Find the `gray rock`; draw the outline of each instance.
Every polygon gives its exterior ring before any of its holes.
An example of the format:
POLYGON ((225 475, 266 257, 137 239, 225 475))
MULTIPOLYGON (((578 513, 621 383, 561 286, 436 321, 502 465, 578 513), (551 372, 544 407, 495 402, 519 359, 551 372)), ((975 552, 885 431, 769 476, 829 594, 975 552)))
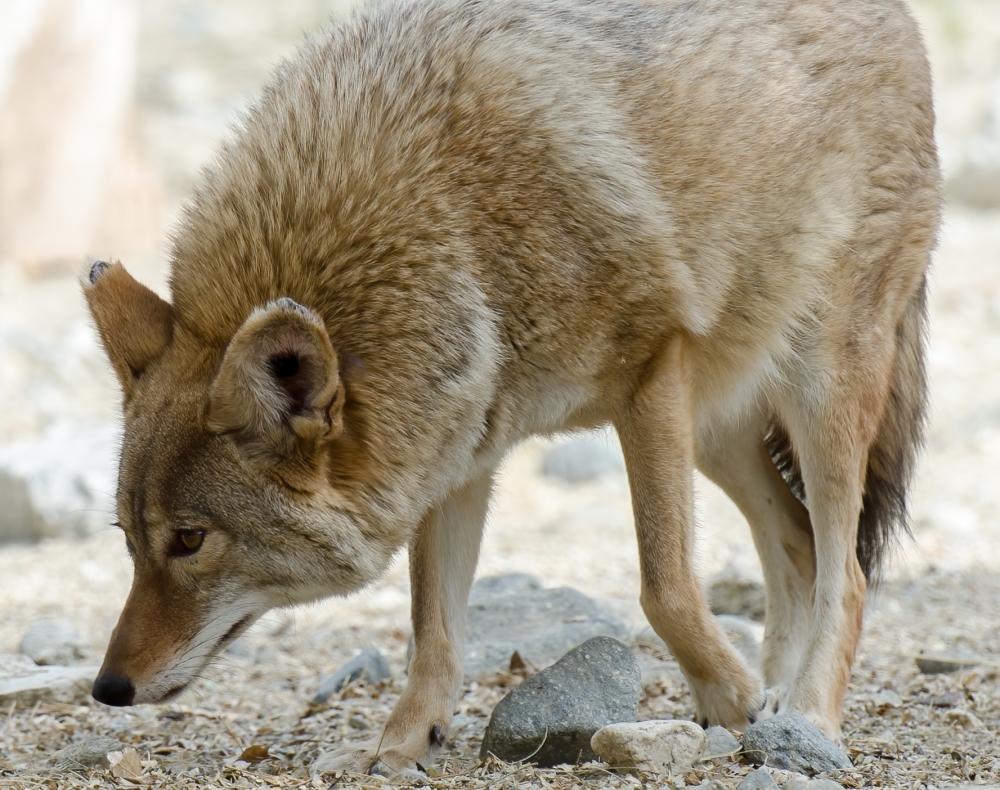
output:
POLYGON ((642 674, 642 680, 644 687, 652 685, 675 683, 673 684, 682 684, 686 682, 677 662, 674 658, 664 659, 644 652, 636 653, 642 674))
POLYGON ((107 757, 108 753, 126 748, 126 744, 112 738, 99 736, 89 738, 72 744, 68 747, 54 753, 49 761, 57 770, 82 770, 96 767, 111 768, 107 757))
POLYGON ((726 729, 720 726, 714 726, 706 729, 706 738, 705 759, 721 757, 728 757, 739 752, 742 748, 740 742, 726 729))
POLYGON ((44 536, 85 536, 108 527, 114 508, 114 493, 120 429, 112 423, 95 423, 84 425, 55 425, 41 437, 0 444, 0 502, 4 503, 0 520, 0 541, 33 539, 44 536))
POLYGON ((640 668, 630 650, 620 642, 606 637, 596 637, 575 648, 551 667, 527 679, 496 705, 485 733, 480 756, 484 758, 490 754, 510 762, 526 760, 544 766, 593 760, 598 757, 591 747, 591 738, 597 730, 609 724, 634 721, 643 692, 640 668))
POLYGON ((29 657, 38 665, 66 665, 77 659, 85 657, 87 650, 87 640, 76 627, 66 621, 43 619, 34 623, 22 639, 20 646, 21 652, 29 657))
POLYGON ((705 753, 706 735, 699 725, 689 721, 667 720, 653 720, 640 722, 627 722, 608 725, 598 730, 591 739, 592 750, 605 762, 616 768, 632 768, 666 774, 692 766, 705 753))
POLYGON ((321 704, 327 702, 333 694, 338 692, 349 683, 362 679, 370 683, 375 683, 391 678, 391 672, 385 659, 376 648, 367 648, 353 659, 332 673, 325 676, 321 681, 317 692, 312 699, 312 703, 321 704))
POLYGON ((27 656, 0 654, 0 706, 6 706, 15 701, 20 705, 30 706, 40 702, 51 702, 71 704, 86 702, 90 697, 90 691, 99 668, 95 666, 87 667, 37 666, 27 656))
POLYGON ((777 788, 777 785, 767 770, 763 768, 758 768, 746 776, 738 786, 737 790, 773 790, 777 788))
POLYGON ((978 666, 987 666, 1000 667, 1000 664, 995 663, 974 655, 966 653, 957 653, 953 654, 926 654, 916 657, 916 663, 919 671, 924 674, 943 674, 956 672, 961 670, 978 666))
POLYGON ((743 743, 744 750, 754 763, 808 775, 853 768, 847 754, 826 737, 819 728, 800 715, 794 714, 781 714, 752 724, 744 734, 743 743))
POLYGON ((542 474, 570 483, 580 483, 596 479, 607 473, 620 472, 625 469, 624 458, 615 436, 601 432, 591 432, 578 435, 569 440, 550 449, 542 459, 542 474))
POLYGON ((763 621, 765 614, 765 593, 762 577, 757 574, 731 564, 708 580, 707 596, 712 612, 718 615, 732 615, 746 617, 752 620, 763 621))
POLYGON ((543 589, 537 578, 524 574, 481 578, 473 587, 470 596, 466 642, 465 673, 468 680, 485 679, 509 667, 512 654, 516 651, 531 668, 540 669, 550 665, 574 647, 595 636, 607 636, 623 641, 628 639, 629 629, 624 621, 592 599, 572 588, 543 589))
POLYGON ((4 469, 0 469, 0 503, 4 503, 0 509, 0 543, 29 542, 39 539, 43 534, 41 520, 33 506, 26 482, 22 479, 11 474, 4 469))
MULTIPOLYGON (((753 667, 758 666, 761 642, 763 637, 764 627, 760 624, 739 616, 727 615, 717 615, 716 620, 730 641, 748 664, 753 667)), ((651 628, 645 628, 635 640, 637 643, 658 648, 662 650, 669 650, 663 639, 653 632, 651 628)))

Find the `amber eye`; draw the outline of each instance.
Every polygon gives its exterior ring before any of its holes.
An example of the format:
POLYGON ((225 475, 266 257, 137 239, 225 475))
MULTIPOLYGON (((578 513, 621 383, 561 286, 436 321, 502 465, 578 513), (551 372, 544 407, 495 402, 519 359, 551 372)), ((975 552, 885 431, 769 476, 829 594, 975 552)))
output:
POLYGON ((175 530, 173 543, 171 544, 170 553, 175 556, 185 556, 190 555, 198 551, 201 547, 204 540, 205 534, 205 530, 189 529, 179 529, 175 530))

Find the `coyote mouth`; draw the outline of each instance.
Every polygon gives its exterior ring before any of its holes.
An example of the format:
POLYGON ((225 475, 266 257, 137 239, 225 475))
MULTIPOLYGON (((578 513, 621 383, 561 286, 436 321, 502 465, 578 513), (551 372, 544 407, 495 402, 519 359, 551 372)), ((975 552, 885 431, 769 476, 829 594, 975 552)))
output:
POLYGON ((220 639, 216 645, 216 652, 237 638, 250 624, 254 620, 253 615, 248 614, 236 622, 220 639))
POLYGON ((168 702, 180 695, 190 684, 190 682, 185 682, 170 689, 156 702, 160 704, 168 702))
MULTIPOLYGON (((253 622, 254 617, 251 613, 243 617, 230 627, 226 632, 216 643, 210 654, 204 657, 202 668, 210 662, 211 656, 217 653, 241 634, 253 622)), ((192 678, 171 688, 156 700, 155 704, 161 704, 171 701, 185 691, 198 676, 201 670, 198 670, 192 678)))

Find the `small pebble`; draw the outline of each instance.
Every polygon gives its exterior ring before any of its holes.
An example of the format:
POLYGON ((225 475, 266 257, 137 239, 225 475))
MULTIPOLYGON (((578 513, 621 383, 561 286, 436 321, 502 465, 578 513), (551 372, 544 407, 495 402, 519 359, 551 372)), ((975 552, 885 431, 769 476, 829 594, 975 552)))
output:
POLYGON ((902 698, 896 691, 889 689, 883 689, 873 695, 872 700, 877 709, 882 710, 890 708, 897 708, 902 706, 903 702, 902 698))
POLYGON ((672 721, 652 720, 640 722, 611 724, 598 730, 590 741, 593 751, 612 767, 633 767, 664 774, 689 767, 699 760, 705 752, 707 738, 701 727, 690 721, 672 721))
POLYGON ((959 655, 938 655, 926 654, 915 658, 919 671, 924 674, 940 674, 953 673, 963 669, 990 664, 979 657, 965 654, 959 655))
POLYGON ((706 738, 707 740, 704 759, 723 757, 728 757, 740 751, 741 745, 739 741, 725 728, 718 726, 714 726, 706 729, 706 738))
POLYGON ((108 753, 126 749, 126 744, 109 737, 98 736, 82 740, 54 753, 49 761, 59 770, 77 770, 94 767, 110 768, 111 765, 107 757, 108 753))
POLYGON ((387 663, 379 651, 374 648, 368 648, 346 664, 322 679, 318 689, 311 701, 315 704, 322 704, 328 701, 332 695, 338 692, 349 683, 362 679, 370 683, 375 683, 391 678, 391 673, 387 663))
POLYGON ((777 788, 777 784, 765 768, 758 768, 746 776, 740 783, 737 790, 772 790, 777 788))
POLYGON ((954 691, 935 696, 923 701, 934 707, 943 708, 954 708, 964 703, 966 699, 965 693, 960 691, 954 691))
POLYGON ((961 709, 947 711, 945 715, 947 721, 957 724, 968 730, 974 729, 978 729, 984 726, 982 721, 973 713, 967 710, 961 709))

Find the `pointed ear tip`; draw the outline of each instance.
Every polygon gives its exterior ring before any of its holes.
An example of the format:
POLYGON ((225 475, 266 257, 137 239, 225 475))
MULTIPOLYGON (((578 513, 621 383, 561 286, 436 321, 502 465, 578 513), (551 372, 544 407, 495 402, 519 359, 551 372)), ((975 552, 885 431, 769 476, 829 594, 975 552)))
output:
POLYGON ((318 326, 322 326, 322 322, 317 313, 297 302, 289 297, 281 297, 266 304, 263 310, 267 313, 283 313, 298 316, 305 319, 318 326))
POLYGON ((115 260, 108 261, 102 260, 98 260, 90 263, 81 275, 81 281, 85 289, 91 288, 95 286, 108 275, 111 270, 116 269, 124 269, 121 263, 115 260))

